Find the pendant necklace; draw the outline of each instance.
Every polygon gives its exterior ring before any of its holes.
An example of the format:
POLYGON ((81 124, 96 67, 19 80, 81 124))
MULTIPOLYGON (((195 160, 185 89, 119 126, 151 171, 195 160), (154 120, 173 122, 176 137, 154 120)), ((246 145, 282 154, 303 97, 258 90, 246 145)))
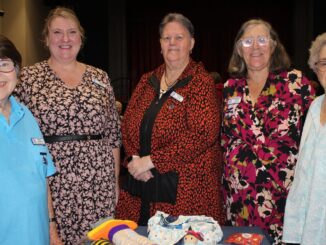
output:
POLYGON ((164 73, 164 82, 167 88, 164 90, 165 89, 160 89, 159 99, 160 98, 161 98, 163 94, 164 94, 172 88, 178 81, 177 78, 172 84, 171 82, 170 86, 167 80, 166 73, 164 73))
POLYGON ((177 79, 169 85, 168 81, 167 80, 166 74, 164 74, 164 80, 165 84, 167 87, 166 91, 170 90, 170 88, 171 88, 176 84, 178 80, 177 79))
POLYGON ((161 98, 163 94, 165 94, 167 90, 160 89, 159 94, 159 100, 161 98))

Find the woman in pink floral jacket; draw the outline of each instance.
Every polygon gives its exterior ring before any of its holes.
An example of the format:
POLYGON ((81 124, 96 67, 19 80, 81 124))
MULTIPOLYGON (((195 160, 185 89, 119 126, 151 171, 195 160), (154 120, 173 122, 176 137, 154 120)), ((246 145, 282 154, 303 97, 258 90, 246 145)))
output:
POLYGON ((315 93, 308 80, 297 70, 289 70, 290 60, 276 33, 268 22, 258 19, 252 19, 243 24, 235 39, 234 49, 229 66, 229 72, 232 78, 225 83, 224 92, 223 126, 222 131, 222 145, 224 149, 224 169, 223 178, 224 200, 226 205, 228 223, 235 226, 258 226, 266 230, 273 239, 274 244, 280 244, 282 233, 285 203, 289 188, 292 182, 297 157, 300 138, 304 117, 313 98, 315 93))

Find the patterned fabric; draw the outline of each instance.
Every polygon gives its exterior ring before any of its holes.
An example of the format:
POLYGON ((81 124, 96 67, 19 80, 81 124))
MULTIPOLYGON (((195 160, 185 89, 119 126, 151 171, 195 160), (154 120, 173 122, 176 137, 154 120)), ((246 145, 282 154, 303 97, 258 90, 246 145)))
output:
MULTIPOLYGON (((223 224, 225 212, 222 207, 222 200, 220 188, 221 168, 219 161, 218 135, 220 130, 217 98, 213 80, 200 64, 191 61, 180 77, 180 81, 176 84, 175 92, 182 97, 182 101, 169 96, 158 113, 155 120, 151 136, 151 152, 150 156, 157 170, 162 173, 174 170, 179 173, 179 180, 176 204, 160 203, 150 203, 150 216, 152 216, 159 210, 175 216, 182 215, 202 215, 211 216, 223 224)), ((127 156, 139 155, 140 141, 140 126, 145 112, 152 102, 159 99, 159 88, 160 80, 165 69, 163 64, 158 69, 143 76, 135 90, 125 112, 122 129, 123 135, 123 141, 127 156)), ((141 201, 139 197, 133 196, 121 189, 116 214, 116 218, 138 221, 141 201)))
POLYGON ((308 81, 299 71, 294 70, 290 72, 283 72, 279 74, 270 74, 256 104, 253 106, 250 99, 248 86, 245 79, 231 79, 226 82, 224 88, 224 114, 222 132, 222 146, 224 150, 224 160, 223 185, 224 199, 227 209, 227 222, 235 226, 258 226, 269 232, 270 236, 274 238, 274 243, 278 244, 281 240, 283 219, 285 203, 289 188, 293 180, 294 170, 297 157, 303 119, 314 96, 314 92, 308 81))
POLYGON ((76 141, 57 142, 52 144, 47 144, 54 159, 55 165, 59 173, 50 179, 54 209, 60 234, 66 244, 76 244, 90 229, 90 225, 102 218, 113 215, 115 207, 115 178, 114 161, 112 149, 119 147, 121 143, 120 124, 112 88, 109 83, 107 74, 103 71, 88 65, 80 83, 76 88, 69 88, 65 86, 63 81, 57 77, 45 60, 32 66, 23 68, 21 72, 21 78, 22 82, 17 89, 17 94, 38 120, 42 133, 47 136, 56 135, 78 135, 101 134, 105 137, 100 140, 76 141))
POLYGON ((177 217, 171 216, 163 212, 158 211, 153 217, 151 217, 148 223, 148 230, 149 234, 148 237, 154 244, 161 245, 186 244, 180 240, 184 240, 188 234, 198 234, 201 239, 195 242, 195 239, 192 239, 193 243, 190 244, 205 245, 215 245, 222 240, 223 234, 220 226, 217 221, 210 217, 202 216, 185 216, 181 215, 177 217), (189 233, 190 230, 194 233, 189 233))
POLYGON ((326 127, 320 124, 320 116, 322 104, 325 97, 324 95, 315 100, 310 107, 305 124, 303 135, 307 136, 302 139, 300 145, 300 152, 295 173, 294 180, 289 193, 286 204, 284 223, 284 230, 283 241, 290 243, 299 243, 303 245, 318 245, 326 243, 326 197, 325 193, 326 179, 326 150, 326 127))

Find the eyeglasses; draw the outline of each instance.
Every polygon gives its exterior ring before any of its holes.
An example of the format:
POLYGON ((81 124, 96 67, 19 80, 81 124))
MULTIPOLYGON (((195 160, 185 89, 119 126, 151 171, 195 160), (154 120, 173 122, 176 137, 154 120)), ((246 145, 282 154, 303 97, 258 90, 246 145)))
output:
POLYGON ((267 46, 272 38, 265 36, 258 36, 257 38, 251 37, 246 38, 242 39, 239 40, 239 44, 240 44, 244 47, 248 48, 253 46, 256 39, 257 44, 261 47, 267 46))
POLYGON ((0 72, 7 73, 12 72, 15 68, 14 62, 10 60, 0 60, 0 72))
POLYGON ((315 63, 316 67, 318 70, 323 72, 326 71, 326 60, 323 60, 319 61, 315 63))

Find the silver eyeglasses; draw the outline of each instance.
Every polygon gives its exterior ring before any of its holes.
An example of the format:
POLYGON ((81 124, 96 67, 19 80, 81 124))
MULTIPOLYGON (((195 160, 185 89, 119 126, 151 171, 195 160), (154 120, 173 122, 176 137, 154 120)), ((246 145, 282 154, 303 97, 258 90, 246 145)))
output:
POLYGON ((326 60, 321 60, 315 63, 316 67, 318 70, 323 72, 326 71, 326 60))
POLYGON ((12 72, 15 68, 14 62, 10 60, 0 60, 0 72, 7 73, 12 72))
POLYGON ((239 40, 239 44, 240 44, 244 47, 248 48, 253 46, 255 41, 256 41, 259 46, 262 47, 267 46, 272 38, 265 36, 258 36, 257 38, 251 37, 246 38, 242 39, 239 40))

